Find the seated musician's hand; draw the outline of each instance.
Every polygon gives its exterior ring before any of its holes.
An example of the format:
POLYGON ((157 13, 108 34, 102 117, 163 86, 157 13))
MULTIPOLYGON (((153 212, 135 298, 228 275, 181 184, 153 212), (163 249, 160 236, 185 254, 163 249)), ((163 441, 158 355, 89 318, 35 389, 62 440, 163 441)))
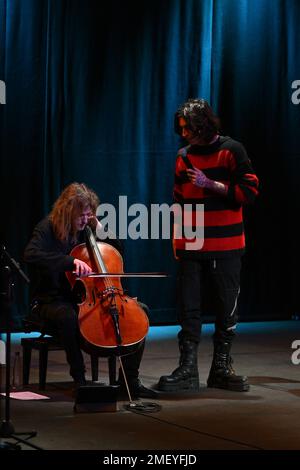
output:
POLYGON ((96 234, 99 239, 102 240, 103 238, 103 226, 96 216, 91 216, 88 220, 88 224, 96 234))
POLYGON ((94 215, 93 215, 88 218, 88 225, 93 229, 91 230, 95 231, 97 226, 99 222, 96 216, 94 215))
POLYGON ((83 261, 78 259, 74 259, 74 270, 75 272, 78 277, 85 276, 92 272, 92 270, 89 265, 88 265, 83 261))

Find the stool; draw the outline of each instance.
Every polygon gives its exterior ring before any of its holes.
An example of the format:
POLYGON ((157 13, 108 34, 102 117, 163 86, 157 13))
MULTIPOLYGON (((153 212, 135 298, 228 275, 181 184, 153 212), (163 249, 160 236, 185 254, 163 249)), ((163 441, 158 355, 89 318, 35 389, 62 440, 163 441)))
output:
MULTIPOLYGON (((22 338, 21 343, 23 351, 23 384, 28 386, 30 373, 31 357, 31 351, 34 349, 39 351, 39 390, 45 390, 46 385, 46 381, 48 358, 48 352, 51 351, 64 350, 58 339, 54 336, 45 336, 45 333, 41 333, 41 336, 34 338, 22 338)), ((111 386, 116 383, 116 356, 108 356, 109 378, 109 382, 111 386)), ((91 361, 92 381, 98 381, 98 356, 90 354, 91 361)), ((28 324, 27 326, 27 333, 28 331, 28 324)))

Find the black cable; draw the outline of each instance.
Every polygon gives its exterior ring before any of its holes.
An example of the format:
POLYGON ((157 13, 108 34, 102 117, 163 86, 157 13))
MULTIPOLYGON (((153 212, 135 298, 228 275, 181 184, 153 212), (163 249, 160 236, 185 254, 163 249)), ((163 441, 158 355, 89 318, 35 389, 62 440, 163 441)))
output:
MULTIPOLYGON (((225 441, 230 442, 248 447, 252 449, 259 450, 265 450, 261 447, 257 446, 245 443, 246 442, 239 441, 237 440, 224 437, 214 434, 201 431, 182 425, 170 422, 166 420, 154 416, 147 416, 149 417, 162 423, 171 425, 172 426, 202 435, 221 440, 225 441)), ((135 406, 131 406, 129 409, 131 412, 142 415, 147 417, 144 413, 139 410, 135 406)), ((127 407, 131 404, 127 404, 129 405, 125 405, 125 408, 128 409, 127 407)), ((151 404, 151 405, 155 405, 157 404, 152 403, 151 404)), ((147 402, 144 404, 148 404, 147 402)), ((161 405, 156 405, 159 406, 161 405)))
POLYGON ((162 409, 161 405, 151 402, 131 402, 128 404, 124 405, 124 408, 128 411, 136 412, 141 413, 139 412, 150 413, 157 412, 161 410, 162 409))

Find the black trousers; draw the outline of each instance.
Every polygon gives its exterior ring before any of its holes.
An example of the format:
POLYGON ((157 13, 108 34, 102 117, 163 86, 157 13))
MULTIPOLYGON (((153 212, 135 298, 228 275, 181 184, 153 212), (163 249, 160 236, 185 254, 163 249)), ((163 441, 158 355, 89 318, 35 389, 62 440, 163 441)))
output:
MULTIPOLYGON (((49 332, 54 332, 58 335, 66 353, 66 357, 70 367, 70 374, 76 382, 84 379, 85 368, 81 346, 81 337, 79 328, 77 308, 73 303, 60 300, 37 306, 33 309, 33 314, 49 332)), ((139 374, 139 368, 143 353, 145 341, 142 341, 139 347, 135 353, 128 355, 122 357, 125 372, 128 379, 137 378, 139 374)), ((141 307, 147 312, 148 308, 145 304, 140 303, 141 307)))
POLYGON ((189 339, 197 343, 200 341, 203 313, 204 309, 210 314, 215 315, 215 323, 214 342, 225 341, 231 343, 235 335, 235 329, 237 321, 237 301, 239 292, 240 280, 241 260, 240 257, 229 258, 202 260, 180 260, 178 283, 179 282, 178 290, 179 294, 178 301, 178 308, 179 322, 181 329, 178 335, 179 340, 189 339))

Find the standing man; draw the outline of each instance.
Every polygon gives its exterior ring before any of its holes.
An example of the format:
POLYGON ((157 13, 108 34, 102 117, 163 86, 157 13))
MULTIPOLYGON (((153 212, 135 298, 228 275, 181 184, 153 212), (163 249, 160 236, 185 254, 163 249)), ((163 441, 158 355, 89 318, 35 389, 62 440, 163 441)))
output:
MULTIPOLYGON (((258 181, 243 145, 229 137, 219 135, 219 120, 205 99, 190 99, 179 108, 175 115, 175 131, 188 142, 187 146, 179 150, 176 162, 174 194, 175 201, 181 205, 192 204, 192 224, 197 223, 196 212, 196 204, 204 204, 204 244, 195 243, 195 250, 191 249, 190 241, 184 238, 174 239, 175 256, 179 261, 179 283, 180 287, 179 322, 181 329, 178 335, 180 355, 179 366, 168 376, 161 376, 157 389, 164 391, 199 391, 199 381, 197 359, 202 324, 203 302, 206 286, 210 284, 210 290, 213 294, 213 303, 210 310, 215 313, 215 331, 213 336, 214 348, 213 359, 206 386, 238 391, 249 391, 248 377, 236 375, 232 367, 231 348, 237 321, 237 302, 239 293, 241 261, 245 246, 242 205, 253 201, 258 193, 258 181)), ((188 224, 187 217, 182 224, 188 224)))
MULTIPOLYGON (((84 228, 88 224, 100 234, 103 228, 95 216, 99 200, 95 192, 84 184, 72 183, 64 189, 54 205, 50 214, 39 223, 35 228, 31 239, 26 247, 24 257, 26 262, 30 265, 33 276, 32 309, 32 317, 37 319, 44 325, 56 330, 64 347, 71 374, 77 387, 86 384, 84 363, 80 345, 80 334, 78 322, 78 308, 65 273, 67 271, 74 271, 78 277, 88 275, 92 271, 90 266, 82 260, 75 258, 69 254, 76 245, 85 242, 84 228)), ((142 397, 151 398, 155 397, 155 392, 143 386, 139 379, 139 368, 144 348, 144 341, 136 353, 123 357, 123 363, 132 397, 142 397)), ((106 242, 112 244, 121 252, 121 246, 119 240, 111 238, 106 238, 106 242)), ((119 380, 122 392, 126 390, 124 380, 120 373, 119 380)))

